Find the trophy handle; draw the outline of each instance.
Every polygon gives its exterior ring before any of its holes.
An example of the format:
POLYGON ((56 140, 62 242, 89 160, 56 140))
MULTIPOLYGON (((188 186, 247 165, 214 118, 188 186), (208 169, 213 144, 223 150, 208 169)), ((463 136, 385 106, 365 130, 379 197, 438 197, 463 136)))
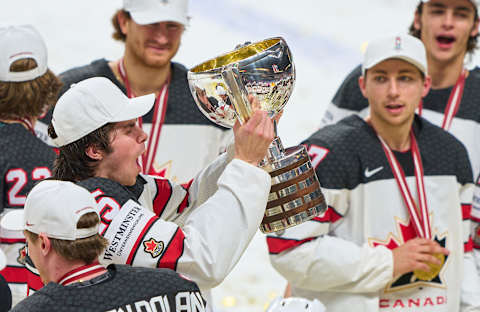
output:
POLYGON ((221 75, 225 82, 227 86, 227 91, 234 106, 239 121, 242 125, 250 118, 253 112, 252 107, 248 99, 248 93, 241 80, 241 77, 238 68, 235 63, 231 65, 228 65, 223 68, 221 75))

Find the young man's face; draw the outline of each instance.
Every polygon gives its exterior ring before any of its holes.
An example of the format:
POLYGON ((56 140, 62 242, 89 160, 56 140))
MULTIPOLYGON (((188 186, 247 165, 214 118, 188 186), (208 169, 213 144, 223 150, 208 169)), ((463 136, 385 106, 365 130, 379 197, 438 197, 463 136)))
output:
POLYGON ((365 76, 360 77, 359 84, 363 95, 368 99, 370 107, 370 117, 373 123, 389 126, 401 126, 412 122, 415 111, 422 97, 428 93, 430 82, 429 76, 423 79, 421 73, 417 67, 410 63, 399 59, 388 59, 376 65, 368 70, 365 76))
POLYGON ((139 163, 139 158, 145 150, 145 142, 148 136, 137 124, 136 118, 128 121, 118 122, 110 134, 110 145, 112 152, 108 154, 103 152, 99 163, 96 169, 95 175, 99 177, 109 178, 122 184, 128 186, 135 184, 137 176, 141 171, 141 167, 139 163))
POLYGON ((475 8, 471 1, 467 0, 432 0, 424 4, 422 15, 415 14, 414 27, 420 31, 420 36, 426 48, 428 58, 440 62, 451 62, 459 58, 463 61, 467 48, 467 43, 470 36, 475 36, 478 32, 478 20, 475 20, 475 8))
POLYGON ((132 18, 126 18, 120 23, 122 30, 126 36, 126 40, 125 44, 130 53, 135 56, 137 60, 150 67, 163 67, 169 64, 170 60, 175 56, 179 48, 184 27, 182 24, 175 22, 161 22, 153 24, 143 25, 136 24, 132 18))

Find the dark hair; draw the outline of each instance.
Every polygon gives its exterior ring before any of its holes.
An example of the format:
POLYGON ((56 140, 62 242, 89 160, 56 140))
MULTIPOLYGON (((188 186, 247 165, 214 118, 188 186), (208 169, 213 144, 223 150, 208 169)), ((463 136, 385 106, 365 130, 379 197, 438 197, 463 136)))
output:
MULTIPOLYGON (((34 117, 38 117, 51 108, 56 101, 58 94, 62 84, 56 75, 48 69, 46 73, 32 80, 19 82, 8 82, 0 81, 0 119, 12 119, 34 117)), ((11 64, 10 69, 11 72, 21 72, 33 69, 37 67, 36 61, 31 58, 27 58, 18 60, 11 64)))
POLYGON ((127 19, 131 19, 131 17, 130 13, 122 9, 115 11, 115 14, 111 17, 111 22, 114 29, 112 36, 113 39, 125 42, 126 40, 126 36, 122 31, 119 24, 118 19, 118 15, 120 14, 124 14, 127 19))
MULTIPOLYGON (((467 42, 467 47, 466 49, 467 53, 473 53, 474 51, 477 47, 478 38, 479 34, 478 34, 474 36, 469 36, 469 38, 467 42)), ((416 29, 414 23, 415 22, 412 22, 409 28, 409 34, 421 40, 421 29, 416 29)), ((417 7, 416 9, 416 13, 420 16, 423 14, 423 10, 424 4, 423 2, 420 2, 417 7)), ((474 6, 475 14, 474 19, 474 23, 479 17, 477 8, 475 4, 473 4, 474 6)))
MULTIPOLYGON (((81 260, 87 264, 91 263, 97 259, 108 245, 108 240, 97 233, 95 235, 85 238, 74 240, 75 241, 49 238, 53 249, 61 256, 66 259, 72 261, 81 260)), ((97 214, 93 212, 90 212, 80 217, 77 223, 77 229, 90 228, 96 225, 100 222, 97 214)), ((27 230, 25 232, 29 237, 32 242, 36 242, 38 235, 27 230)))
MULTIPOLYGON (((59 153, 54 163, 53 176, 55 179, 74 182, 86 179, 94 176, 99 160, 91 159, 86 153, 87 147, 94 146, 108 154, 112 152, 110 144, 111 141, 110 136, 115 127, 115 123, 109 123, 81 138, 73 142, 59 148, 59 153)), ((52 124, 50 124, 48 130, 49 136, 53 139, 58 137, 52 124)))

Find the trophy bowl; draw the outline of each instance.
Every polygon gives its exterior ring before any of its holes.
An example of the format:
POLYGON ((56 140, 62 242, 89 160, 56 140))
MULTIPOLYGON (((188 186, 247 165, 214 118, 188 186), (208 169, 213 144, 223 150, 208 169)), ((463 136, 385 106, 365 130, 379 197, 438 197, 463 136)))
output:
MULTIPOLYGON (((198 107, 210 121, 230 129, 238 119, 240 123, 245 123, 256 109, 261 109, 273 117, 283 109, 291 95, 295 81, 295 69, 290 50, 282 37, 276 37, 254 43, 241 45, 233 51, 206 61, 190 69, 187 76, 191 93, 198 107), (259 107, 253 107, 248 100, 248 94, 256 97, 259 107)), ((277 135, 269 148, 266 158, 260 166, 269 173, 272 179, 272 185, 266 210, 260 228, 263 233, 277 232, 301 223, 321 214, 326 210, 326 204, 314 169, 304 146, 297 146, 285 149, 277 135)))

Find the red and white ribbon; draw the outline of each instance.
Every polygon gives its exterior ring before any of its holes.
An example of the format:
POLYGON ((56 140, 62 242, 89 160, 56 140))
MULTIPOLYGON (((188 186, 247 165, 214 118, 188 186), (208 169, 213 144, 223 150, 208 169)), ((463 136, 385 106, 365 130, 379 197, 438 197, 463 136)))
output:
POLYGON ((378 136, 388 160, 401 194, 408 211, 418 237, 431 239, 431 229, 427 203, 424 184, 424 178, 423 166, 419 149, 413 131, 410 132, 411 144, 411 150, 414 166, 416 184, 419 201, 418 206, 417 206, 406 181, 405 174, 394 154, 382 138, 378 136))
POLYGON ((58 284, 65 286, 86 277, 99 272, 107 270, 101 265, 100 265, 98 261, 97 261, 87 265, 81 266, 75 269, 68 272, 59 279, 58 284))
MULTIPOLYGON (((147 144, 146 152, 141 159, 141 163, 144 174, 149 174, 152 170, 152 168, 155 158, 162 128, 164 122, 168 98, 168 89, 169 81, 163 85, 155 101, 154 108, 154 113, 151 127, 147 144)), ((136 96, 131 89, 127 74, 124 68, 124 59, 122 58, 118 63, 118 70, 124 82, 127 92, 127 96, 131 98, 136 96)), ((138 122, 140 127, 143 127, 142 117, 138 117, 138 122)))
MULTIPOLYGON (((450 129, 453 119, 458 111, 463 94, 464 91, 465 81, 469 71, 464 68, 451 92, 444 112, 444 116, 442 124, 442 129, 447 131, 450 129)), ((421 101, 419 107, 419 115, 422 115, 423 101, 421 101)))

